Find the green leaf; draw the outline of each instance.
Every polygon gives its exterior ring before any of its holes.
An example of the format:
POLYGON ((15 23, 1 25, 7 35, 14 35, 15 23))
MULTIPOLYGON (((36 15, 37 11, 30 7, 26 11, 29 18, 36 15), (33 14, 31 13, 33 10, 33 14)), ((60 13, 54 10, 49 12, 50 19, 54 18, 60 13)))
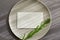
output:
POLYGON ((45 24, 46 26, 49 22, 50 24, 50 18, 49 18, 43 22, 35 28, 35 29, 28 33, 28 34, 25 38, 25 34, 22 40, 26 40, 32 37, 33 37, 34 33, 35 34, 45 27, 45 24))

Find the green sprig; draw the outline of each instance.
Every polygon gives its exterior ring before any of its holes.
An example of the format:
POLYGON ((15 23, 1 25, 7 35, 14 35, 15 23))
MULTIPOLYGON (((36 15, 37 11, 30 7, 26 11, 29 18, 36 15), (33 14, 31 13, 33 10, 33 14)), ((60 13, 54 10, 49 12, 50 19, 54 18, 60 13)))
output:
POLYGON ((25 38, 25 33, 23 39, 21 40, 26 40, 32 37, 33 37, 33 35, 40 31, 42 29, 49 23, 50 23, 50 18, 49 18, 43 22, 35 28, 35 29, 28 33, 28 34, 25 38))

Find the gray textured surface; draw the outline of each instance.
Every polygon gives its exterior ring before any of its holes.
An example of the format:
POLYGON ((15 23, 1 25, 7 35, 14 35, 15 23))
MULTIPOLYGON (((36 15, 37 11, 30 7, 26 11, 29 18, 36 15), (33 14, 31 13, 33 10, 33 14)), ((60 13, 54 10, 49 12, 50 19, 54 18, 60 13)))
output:
MULTIPOLYGON (((51 11, 52 19, 52 24, 50 30, 47 34, 48 35, 46 35, 40 40, 60 40, 60 0, 42 0, 40 1, 44 2, 51 11)), ((20 0, 0 0, 0 40, 17 40, 17 38, 12 34, 10 28, 9 30, 8 20, 8 16, 11 9, 15 3, 19 1, 20 0)))

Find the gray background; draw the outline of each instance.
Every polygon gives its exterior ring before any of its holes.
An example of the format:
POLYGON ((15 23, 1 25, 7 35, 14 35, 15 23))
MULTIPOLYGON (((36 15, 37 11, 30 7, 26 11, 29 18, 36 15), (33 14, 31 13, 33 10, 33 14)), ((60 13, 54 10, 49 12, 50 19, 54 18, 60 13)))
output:
MULTIPOLYGON (((20 40, 18 38, 14 36, 9 27, 8 20, 9 13, 11 9, 19 0, 0 0, 0 40, 20 40)), ((50 29, 48 33, 42 38, 39 40, 60 40, 60 0, 41 0, 42 2, 46 4, 49 9, 50 9, 52 18, 52 24, 50 29)))

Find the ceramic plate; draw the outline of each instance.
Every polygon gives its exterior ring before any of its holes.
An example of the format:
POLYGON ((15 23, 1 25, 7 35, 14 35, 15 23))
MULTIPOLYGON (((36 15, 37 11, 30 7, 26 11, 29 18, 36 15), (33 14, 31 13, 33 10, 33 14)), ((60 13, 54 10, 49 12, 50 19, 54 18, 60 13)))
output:
MULTIPOLYGON (((52 19, 51 18, 50 11, 49 10, 44 3, 41 2, 37 0, 23 0, 21 1, 20 1, 17 3, 16 4, 11 10, 9 17, 9 24, 12 31, 18 38, 22 39, 25 33, 25 35, 28 35, 28 33, 35 29, 38 24, 39 26, 39 21, 41 25, 41 22, 45 20, 48 18, 52 19), (40 20, 41 18, 42 20, 42 21, 40 20), (25 27, 27 28, 24 28, 25 27), (32 28, 29 28, 30 27, 32 28)), ((37 40, 41 38, 47 33, 50 28, 51 20, 50 23, 45 27, 40 30, 40 31, 33 35, 34 36, 26 40, 37 40)))

